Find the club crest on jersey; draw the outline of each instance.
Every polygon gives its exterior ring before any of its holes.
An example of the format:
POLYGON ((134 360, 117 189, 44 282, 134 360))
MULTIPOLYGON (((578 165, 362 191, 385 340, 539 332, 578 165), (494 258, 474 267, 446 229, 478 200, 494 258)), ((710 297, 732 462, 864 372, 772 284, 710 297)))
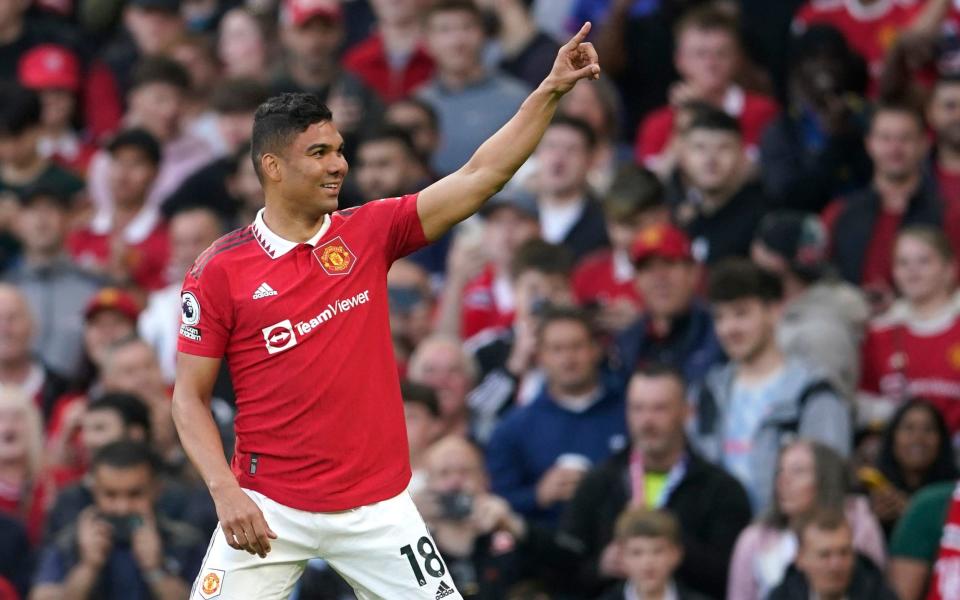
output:
POLYGON ((262 329, 262 331, 268 353, 273 354, 281 352, 290 348, 297 344, 296 334, 293 328, 292 322, 288 319, 281 322, 262 329))
POLYGON ((312 252, 319 262, 321 266, 328 275, 345 275, 350 273, 356 261, 356 257, 345 244, 341 237, 339 236, 317 248, 312 252))
POLYGON ((181 296, 182 324, 189 326, 194 326, 200 321, 200 306, 198 300, 192 292, 184 292, 181 296))
POLYGON ((214 598, 220 595, 225 571, 216 569, 208 569, 203 575, 200 581, 199 590, 201 597, 207 600, 214 598))

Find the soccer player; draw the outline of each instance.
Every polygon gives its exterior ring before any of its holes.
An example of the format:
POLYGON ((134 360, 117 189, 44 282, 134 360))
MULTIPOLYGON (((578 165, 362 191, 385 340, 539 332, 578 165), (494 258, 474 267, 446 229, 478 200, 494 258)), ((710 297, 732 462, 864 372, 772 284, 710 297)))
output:
POLYGON ((185 279, 182 295, 182 318, 173 411, 182 444, 210 490, 220 520, 190 598, 287 599, 307 560, 321 556, 354 587, 360 599, 461 599, 406 489, 411 476, 403 411, 389 333, 386 273, 393 260, 429 243, 475 212, 505 184, 536 147, 561 98, 580 79, 599 77, 600 68, 594 47, 583 41, 591 28, 588 22, 559 52, 551 72, 503 127, 484 143, 462 168, 418 193, 337 211, 337 200, 348 166, 343 156, 343 140, 332 123, 330 111, 311 95, 287 94, 271 99, 257 110, 252 139, 252 159, 265 191, 266 205, 252 224, 220 239, 199 257, 185 279), (222 358, 227 357, 237 396, 236 447, 231 466, 227 466, 219 434, 208 405, 222 358))

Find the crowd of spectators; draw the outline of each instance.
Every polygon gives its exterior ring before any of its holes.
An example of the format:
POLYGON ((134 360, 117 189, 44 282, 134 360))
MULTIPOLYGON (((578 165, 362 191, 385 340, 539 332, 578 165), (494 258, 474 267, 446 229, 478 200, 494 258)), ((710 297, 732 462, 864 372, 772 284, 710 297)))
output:
MULTIPOLYGON (((187 598, 217 519, 211 499, 179 444, 170 411, 184 274, 211 242, 252 222, 265 201, 248 150, 254 112, 271 95, 291 91, 317 94, 331 109, 352 168, 341 193, 340 208, 414 192, 458 168, 509 118, 549 71, 561 43, 589 19, 604 75, 566 94, 534 155, 482 211, 433 245, 393 264, 388 281, 396 371, 368 376, 401 378, 413 479, 410 490, 463 597, 487 600, 810 600, 960 599, 960 259, 960 1, 939 0, 0 0, 0 600, 187 598)), ((353 599, 349 586, 320 559, 308 562, 294 599, 353 599)), ((224 367, 210 405, 230 453, 237 400, 224 367)))

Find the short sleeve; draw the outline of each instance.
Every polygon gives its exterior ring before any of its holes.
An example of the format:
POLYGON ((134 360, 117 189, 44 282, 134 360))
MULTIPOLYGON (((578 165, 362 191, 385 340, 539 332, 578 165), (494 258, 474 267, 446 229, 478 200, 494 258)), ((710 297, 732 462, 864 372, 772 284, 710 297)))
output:
POLYGON ((233 314, 229 283, 223 270, 219 263, 210 261, 204 252, 197 260, 185 277, 181 292, 181 318, 178 340, 178 351, 188 354, 216 358, 220 358, 224 356, 233 320, 233 314))
POLYGON ((418 193, 405 196, 385 199, 364 205, 368 210, 375 211, 375 221, 381 222, 387 234, 385 249, 389 264, 429 244, 424 232, 417 209, 417 203, 418 193))
POLYGON ((917 493, 898 522, 891 539, 890 550, 891 557, 914 559, 932 564, 936 559, 942 533, 955 483, 951 482, 929 487, 917 493))

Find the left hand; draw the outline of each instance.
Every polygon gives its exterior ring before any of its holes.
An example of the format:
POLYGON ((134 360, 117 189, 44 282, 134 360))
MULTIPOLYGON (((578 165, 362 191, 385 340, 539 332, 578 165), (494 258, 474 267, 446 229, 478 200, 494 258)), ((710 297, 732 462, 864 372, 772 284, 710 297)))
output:
POLYGON ((551 93, 562 95, 569 91, 580 79, 599 79, 601 71, 597 52, 591 43, 584 41, 591 30, 591 24, 588 20, 582 27, 578 33, 560 49, 551 71, 543 83, 551 93))
POLYGON ((135 529, 131 536, 131 547, 135 558, 141 569, 145 572, 163 567, 163 547, 159 532, 156 525, 155 517, 151 514, 145 514, 143 518, 143 524, 135 529))

